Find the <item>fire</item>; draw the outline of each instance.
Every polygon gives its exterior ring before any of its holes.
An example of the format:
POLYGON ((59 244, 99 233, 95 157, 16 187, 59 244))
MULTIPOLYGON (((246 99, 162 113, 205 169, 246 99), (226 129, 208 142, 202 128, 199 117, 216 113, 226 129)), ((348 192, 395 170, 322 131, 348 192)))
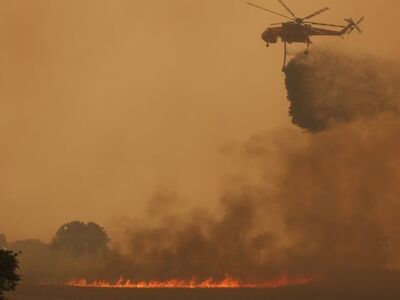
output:
POLYGON ((99 280, 89 281, 85 279, 74 279, 66 283, 66 286, 86 288, 110 288, 133 289, 166 289, 170 288, 187 289, 218 288, 275 288, 293 285, 302 285, 316 281, 316 277, 305 277, 289 278, 286 274, 272 280, 256 281, 243 281, 234 278, 228 275, 227 274, 223 280, 215 280, 211 278, 204 280, 198 280, 194 277, 190 280, 173 279, 162 281, 134 281, 127 279, 121 278, 117 281, 113 283, 105 280, 99 280))

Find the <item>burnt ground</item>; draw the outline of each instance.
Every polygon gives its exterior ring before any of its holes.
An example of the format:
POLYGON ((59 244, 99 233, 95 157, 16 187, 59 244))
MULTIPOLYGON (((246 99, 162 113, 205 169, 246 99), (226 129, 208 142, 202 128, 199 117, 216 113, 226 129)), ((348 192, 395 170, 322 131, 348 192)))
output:
POLYGON ((383 273, 378 276, 374 275, 350 276, 347 274, 315 284, 302 286, 294 286, 282 288, 268 289, 117 289, 83 288, 56 286, 24 285, 19 287, 16 292, 7 294, 8 299, 13 300, 48 300, 52 299, 59 300, 101 300, 110 299, 121 300, 126 299, 151 300, 155 299, 160 300, 226 300, 321 300, 400 300, 400 274, 396 273, 383 273))

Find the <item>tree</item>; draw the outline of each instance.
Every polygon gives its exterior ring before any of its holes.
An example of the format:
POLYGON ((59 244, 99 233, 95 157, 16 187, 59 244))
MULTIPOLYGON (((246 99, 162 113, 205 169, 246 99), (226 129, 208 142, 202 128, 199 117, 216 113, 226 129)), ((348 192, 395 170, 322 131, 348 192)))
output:
POLYGON ((4 298, 3 292, 15 290, 17 285, 20 280, 20 276, 16 272, 18 268, 18 261, 17 259, 18 253, 6 250, 0 250, 0 299, 4 298))
POLYGON ((51 245, 53 249, 67 251, 75 256, 79 256, 89 254, 97 254, 106 251, 109 239, 104 229, 95 223, 90 222, 86 224, 79 221, 75 221, 62 225, 57 231, 54 237, 53 237, 51 245))

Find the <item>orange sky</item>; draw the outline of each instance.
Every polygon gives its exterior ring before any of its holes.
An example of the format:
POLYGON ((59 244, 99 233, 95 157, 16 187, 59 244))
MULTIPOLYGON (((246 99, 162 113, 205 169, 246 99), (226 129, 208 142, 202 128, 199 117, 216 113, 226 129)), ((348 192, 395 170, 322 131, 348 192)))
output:
MULTIPOLYGON (((159 1, 106 0, 14 0, 0 2, 0 209, 1 231, 11 239, 34 237, 48 240, 60 224, 71 220, 94 221, 108 227, 122 219, 140 215, 146 201, 158 190, 167 189, 176 192, 187 205, 212 205, 223 188, 224 179, 233 167, 220 150, 233 141, 241 141, 258 132, 289 125, 281 65, 282 61, 282 44, 266 49, 259 36, 267 25, 282 19, 245 5, 243 1, 209 0, 192 1, 182 0, 159 1)), ((286 0, 287 4, 301 17, 327 5, 332 9, 314 21, 341 23, 343 17, 366 17, 363 35, 354 34, 345 40, 324 38, 314 40, 317 44, 335 46, 386 57, 397 55, 400 37, 393 26, 397 20, 400 2, 396 0, 377 1, 373 0, 312 0, 302 1, 286 0)), ((277 0, 253 1, 283 13, 277 0)))

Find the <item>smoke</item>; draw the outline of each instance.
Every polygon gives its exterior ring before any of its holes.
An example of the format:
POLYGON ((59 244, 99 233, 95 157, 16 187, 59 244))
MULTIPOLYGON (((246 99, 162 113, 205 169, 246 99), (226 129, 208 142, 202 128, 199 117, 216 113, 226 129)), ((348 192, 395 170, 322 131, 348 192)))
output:
MULTIPOLYGON (((306 137, 307 141, 303 148, 285 152, 285 175, 278 184, 280 190, 278 197, 282 204, 282 214, 295 251, 300 255, 301 261, 293 261, 294 265, 300 263, 300 268, 309 267, 325 270, 333 268, 374 269, 379 268, 379 252, 383 255, 382 241, 389 236, 394 242, 398 233, 397 217, 400 207, 396 199, 400 191, 396 183, 399 179, 398 170, 400 161, 396 153, 400 150, 400 143, 395 140, 400 132, 400 122, 391 116, 384 114, 371 121, 337 125, 333 130, 306 137)), ((397 258, 391 255, 392 262, 397 258)))
POLYGON ((380 61, 374 58, 348 55, 334 51, 318 50, 308 56, 300 55, 290 62, 286 70, 286 83, 289 99, 291 103, 290 112, 293 123, 308 131, 316 134, 304 134, 297 138, 303 141, 301 148, 286 147, 282 154, 284 175, 277 184, 280 191, 277 197, 282 204, 282 215, 298 258, 292 262, 301 268, 317 268, 323 270, 342 268, 351 269, 375 269, 385 267, 381 257, 385 255, 384 243, 388 241, 392 250, 389 254, 389 267, 396 267, 398 257, 396 250, 400 231, 396 217, 400 211, 400 206, 397 200, 400 190, 396 183, 399 179, 398 171, 400 160, 398 156, 400 145, 398 138, 400 131, 400 122, 398 118, 398 110, 400 102, 400 90, 398 83, 400 76, 398 65, 390 61, 380 61))
POLYGON ((181 203, 176 193, 164 192, 157 193, 150 202, 144 220, 131 225, 127 231, 122 246, 109 252, 108 257, 90 260, 82 270, 82 262, 76 263, 71 271, 62 273, 72 277, 74 269, 87 277, 113 279, 122 276, 133 279, 203 278, 213 277, 217 279, 228 273, 235 277, 246 279, 257 279, 277 276, 285 272, 295 276, 305 274, 333 274, 354 271, 377 270, 384 267, 385 243, 389 244, 388 257, 389 268, 400 267, 398 238, 400 233, 398 221, 400 206, 397 198, 400 194, 399 180, 400 152, 398 108, 400 89, 397 85, 399 75, 395 63, 382 61, 368 57, 350 56, 331 51, 317 50, 309 56, 299 55, 290 62, 286 71, 286 83, 293 123, 307 131, 302 133, 295 126, 253 136, 245 144, 225 153, 236 153, 248 166, 220 198, 219 213, 199 208, 187 213, 177 214, 175 207, 181 203))
MULTIPOLYGON (((128 255, 131 259, 132 268, 131 278, 139 277, 147 279, 190 278, 194 275, 204 279, 209 277, 222 278, 228 273, 243 278, 256 278, 262 274, 272 274, 275 270, 266 270, 261 262, 261 255, 264 249, 274 242, 274 233, 266 231, 260 231, 256 229, 258 216, 257 208, 258 196, 251 188, 243 188, 240 193, 223 195, 221 202, 222 214, 217 217, 202 209, 195 209, 189 215, 183 216, 169 214, 163 215, 156 226, 141 226, 131 229, 128 235, 128 255)), ((154 217, 150 210, 149 218, 154 217)))
POLYGON ((284 270, 292 274, 334 273, 339 271, 374 270, 384 268, 385 242, 390 243, 389 267, 396 268, 399 258, 395 251, 400 228, 397 223, 400 207, 397 198, 400 193, 399 182, 400 121, 397 117, 400 92, 397 82, 400 77, 396 64, 369 57, 354 56, 332 51, 318 50, 309 56, 299 55, 290 62, 286 70, 286 82, 288 97, 291 103, 290 113, 294 123, 309 132, 301 133, 296 128, 283 129, 254 136, 239 151, 262 175, 261 180, 227 188, 228 192, 221 197, 222 215, 215 217, 203 211, 195 211, 184 218, 165 214, 156 227, 135 228, 128 235, 128 242, 132 260, 138 274, 144 274, 150 278, 205 276, 221 276, 227 271, 238 277, 253 278, 276 275, 284 270))
POLYGON ((133 267, 131 277, 143 277, 148 279, 177 277, 190 279, 194 274, 200 278, 221 277, 227 272, 239 278, 264 278, 277 276, 283 272, 293 275, 334 273, 346 271, 368 270, 373 271, 383 267, 381 259, 384 250, 381 246, 387 237, 393 252, 389 253, 390 268, 398 266, 397 239, 399 232, 397 217, 400 212, 400 205, 397 200, 400 190, 396 183, 400 180, 398 172, 400 144, 396 138, 400 133, 400 121, 390 115, 382 114, 373 120, 339 124, 333 129, 314 135, 300 133, 294 130, 280 131, 279 141, 280 147, 274 152, 265 141, 269 141, 271 133, 253 138, 242 148, 242 153, 250 160, 257 163, 263 174, 263 182, 237 188, 221 197, 221 215, 214 216, 203 210, 195 210, 188 216, 164 215, 154 227, 136 227, 127 234, 129 260, 133 267), (275 158, 279 166, 279 173, 269 170, 271 157, 275 158))

